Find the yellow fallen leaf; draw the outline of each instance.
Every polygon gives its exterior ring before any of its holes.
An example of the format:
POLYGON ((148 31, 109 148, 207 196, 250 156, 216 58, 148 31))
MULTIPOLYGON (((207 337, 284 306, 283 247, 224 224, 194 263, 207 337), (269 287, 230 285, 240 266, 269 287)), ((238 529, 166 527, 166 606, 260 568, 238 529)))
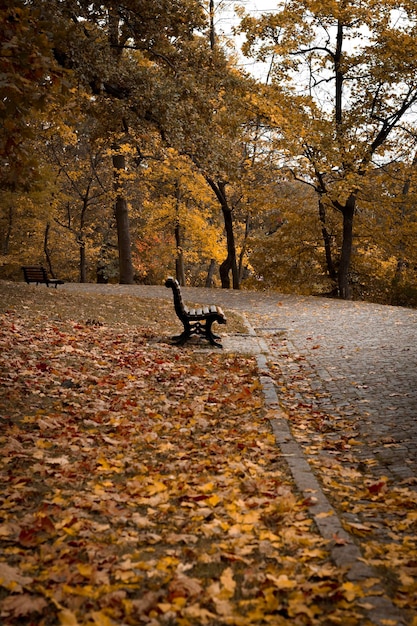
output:
POLYGON ((214 484, 213 482, 209 482, 199 487, 199 490, 203 492, 204 493, 208 493, 213 491, 214 489, 214 484))
POLYGON ((77 563, 77 568, 80 574, 86 578, 90 578, 92 574, 93 570, 92 566, 89 564, 77 563))
POLYGON ((279 536, 268 530, 261 530, 259 534, 259 537, 260 541, 266 541, 268 540, 274 543, 274 542, 281 543, 281 539, 279 536))
POLYGON ((177 597, 173 598, 172 604, 176 611, 183 608, 187 603, 187 598, 185 597, 177 597))
POLYGON ((163 491, 167 490, 167 487, 163 482, 155 480, 147 489, 147 491, 150 495, 154 495, 163 491))
POLYGON ((108 617, 103 611, 96 611, 91 613, 91 615, 93 619, 96 626, 115 626, 115 622, 108 617))
POLYGON ((233 573, 232 569, 228 566, 223 572, 220 578, 221 583, 222 587, 219 595, 223 598, 230 598, 234 595, 236 587, 236 582, 233 577, 233 573))
POLYGON ((58 615, 60 622, 61 626, 79 626, 79 623, 75 615, 71 610, 67 609, 63 609, 58 615))
POLYGON ((358 585, 348 581, 348 582, 343 583, 342 588, 345 597, 348 602, 352 602, 355 598, 364 596, 361 586, 358 585))
POLYGON ((318 513, 315 517, 319 519, 326 518, 331 516, 334 515, 334 511, 330 510, 329 511, 318 513))
POLYGON ((47 440, 43 439, 38 439, 35 444, 36 446, 40 448, 47 449, 51 448, 53 445, 53 443, 47 440))
MULTIPOLYGON (((281 603, 277 596, 275 587, 268 587, 263 590, 264 603, 265 609, 269 612, 276 612, 279 608, 281 603)), ((263 620, 261 616, 258 616, 258 619, 261 624, 263 620)))
POLYGON ((302 558, 304 559, 317 558, 325 558, 326 554, 325 550, 318 548, 315 548, 311 549, 304 549, 302 552, 302 558))
POLYGON ((108 462, 106 458, 102 457, 100 457, 97 462, 99 465, 98 470, 101 470, 108 471, 111 469, 111 465, 108 462))
POLYGON ((300 592, 294 594, 293 592, 292 596, 289 600, 288 607, 288 613, 290 617, 294 617, 300 614, 305 614, 313 622, 315 614, 317 611, 317 607, 313 604, 309 606, 306 605, 304 595, 300 592))
POLYGON ((288 578, 288 576, 283 574, 277 577, 276 577, 271 574, 267 574, 266 578, 275 584, 273 585, 279 589, 294 589, 298 584, 296 580, 292 580, 288 578))
POLYGON ((361 532, 361 531, 366 532, 371 532, 372 528, 363 524, 359 523, 351 522, 346 522, 346 526, 350 529, 355 530, 361 532))
POLYGON ((211 506, 214 507, 220 502, 220 499, 218 495, 217 494, 213 494, 206 502, 211 506))
POLYGON ((185 608, 183 612, 185 616, 190 618, 196 620, 196 623, 203 625, 213 620, 217 617, 212 613, 205 609, 200 607, 198 604, 194 604, 185 608))
POLYGON ((260 512, 258 511, 253 510, 248 513, 246 513, 242 516, 242 520, 241 520, 243 524, 257 524, 259 521, 260 516, 260 512))
POLYGON ((96 596, 101 592, 91 584, 73 586, 65 584, 63 584, 62 589, 64 592, 69 594, 92 599, 98 597, 96 596))
POLYGON ((410 576, 405 572, 399 571, 398 574, 401 584, 403 587, 407 587, 411 586, 415 584, 415 578, 410 576))
POLYGON ((178 559, 174 557, 168 556, 166 556, 159 560, 156 566, 156 569, 163 571, 167 571, 178 564, 178 559))

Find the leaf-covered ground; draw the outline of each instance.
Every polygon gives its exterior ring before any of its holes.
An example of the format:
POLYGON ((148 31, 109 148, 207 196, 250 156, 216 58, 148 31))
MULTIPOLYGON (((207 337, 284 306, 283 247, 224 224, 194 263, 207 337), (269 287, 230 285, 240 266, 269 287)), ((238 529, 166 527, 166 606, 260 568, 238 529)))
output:
MULTIPOLYGON (((355 416, 341 407, 337 414, 330 414, 316 408, 320 394, 309 387, 303 356, 286 354, 285 359, 292 361, 292 379, 284 379, 280 362, 271 363, 271 371, 281 392, 280 398, 291 425, 293 434, 305 451, 311 465, 320 479, 327 496, 338 511, 344 527, 359 543, 367 563, 373 566, 387 586, 394 602, 398 607, 408 610, 412 625, 417 626, 417 481, 413 478, 394 480, 384 475, 384 470, 371 455, 361 454, 363 444, 359 434, 360 416, 355 416)), ((381 441, 381 445, 391 445, 395 442, 381 441)))
POLYGON ((0 622, 5 625, 72 626, 150 625, 286 625, 369 624, 364 615, 367 594, 372 594, 372 580, 355 585, 330 561, 329 548, 316 531, 309 516, 307 505, 294 490, 266 419, 254 359, 193 346, 178 348, 170 346, 166 338, 179 326, 167 303, 143 302, 138 299, 70 295, 41 287, 1 284, 0 363, 1 388, 0 405, 0 622))

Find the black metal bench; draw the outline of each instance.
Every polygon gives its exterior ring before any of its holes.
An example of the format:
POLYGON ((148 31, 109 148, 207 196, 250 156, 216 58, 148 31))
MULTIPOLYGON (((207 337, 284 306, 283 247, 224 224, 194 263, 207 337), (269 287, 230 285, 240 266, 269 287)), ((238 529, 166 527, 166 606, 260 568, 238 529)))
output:
POLYGON ((205 306, 195 309, 188 308, 183 302, 180 286, 177 280, 171 277, 166 280, 165 286, 173 289, 174 305, 176 313, 183 324, 184 330, 181 335, 173 337, 174 344, 182 345, 193 335, 198 335, 202 336, 210 342, 210 344, 221 348, 222 344, 215 340, 220 338, 212 333, 211 327, 213 323, 226 324, 226 318, 224 313, 221 308, 215 305, 205 306))
POLYGON ((42 284, 46 284, 49 288, 49 285, 54 285, 56 289, 58 285, 64 284, 64 281, 60 280, 61 279, 50 278, 46 270, 43 266, 33 265, 31 266, 22 266, 25 281, 29 284, 31 283, 42 284))

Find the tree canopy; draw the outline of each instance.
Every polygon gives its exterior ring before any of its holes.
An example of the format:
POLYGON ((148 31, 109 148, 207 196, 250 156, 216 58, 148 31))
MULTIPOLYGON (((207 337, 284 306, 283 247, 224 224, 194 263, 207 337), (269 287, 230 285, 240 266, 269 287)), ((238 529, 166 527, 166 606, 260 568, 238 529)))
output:
MULTIPOLYGON (((247 36, 243 51, 260 59, 272 58, 272 79, 275 92, 274 104, 280 110, 278 129, 280 144, 295 178, 302 179, 315 187, 323 210, 329 206, 341 214, 343 223, 339 257, 337 261, 338 289, 343 298, 350 295, 349 274, 353 243, 353 222, 360 205, 364 180, 380 168, 395 160, 412 160, 415 141, 413 127, 417 92, 416 5, 410 2, 330 0, 318 3, 314 0, 293 0, 279 5, 278 11, 256 19, 249 16, 244 17, 241 27, 247 36)), ((270 98, 269 89, 265 97, 270 98)))
POLYGON ((215 32, 214 12, 222 9, 222 3, 172 0, 126 0, 122 3, 36 0, 3 3, 0 16, 2 26, 0 65, 2 100, 0 142, 2 199, 0 205, 2 275, 14 278, 21 263, 43 261, 78 280, 158 281, 176 268, 182 281, 204 284, 217 264, 222 287, 258 286, 305 292, 330 292, 343 297, 367 297, 388 301, 414 302, 416 290, 414 237, 417 221, 414 198, 415 180, 417 77, 417 9, 412 1, 291 0, 262 16, 240 13, 240 32, 245 35, 242 53, 270 65, 267 82, 246 74, 239 66, 240 57, 215 32), (155 258, 157 248, 167 253, 155 258))

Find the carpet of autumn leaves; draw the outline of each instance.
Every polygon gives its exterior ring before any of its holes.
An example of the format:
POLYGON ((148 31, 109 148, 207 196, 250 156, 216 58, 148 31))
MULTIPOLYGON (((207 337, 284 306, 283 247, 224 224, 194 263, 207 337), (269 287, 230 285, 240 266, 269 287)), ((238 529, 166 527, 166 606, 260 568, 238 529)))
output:
POLYGON ((5 625, 72 626, 230 624, 316 625, 365 625, 366 585, 355 585, 330 561, 329 548, 313 527, 306 504, 294 490, 265 415, 254 359, 241 355, 227 354, 198 345, 176 348, 168 342, 170 325, 178 330, 173 312, 168 312, 163 303, 144 304, 132 297, 109 301, 96 296, 70 296, 57 290, 16 285, 0 285, 1 302, 0 359, 0 622, 5 625))

